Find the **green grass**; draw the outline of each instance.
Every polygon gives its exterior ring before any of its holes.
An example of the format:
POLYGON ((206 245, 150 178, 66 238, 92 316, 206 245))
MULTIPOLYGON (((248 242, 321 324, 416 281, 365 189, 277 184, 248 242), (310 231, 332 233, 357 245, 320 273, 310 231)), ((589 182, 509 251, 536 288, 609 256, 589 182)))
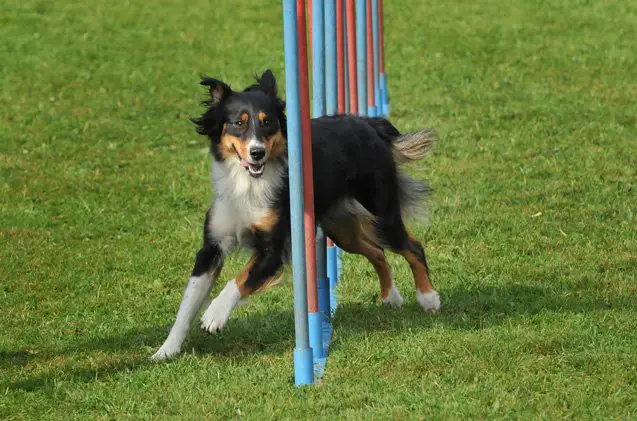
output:
MULTIPOLYGON (((386 49, 393 121, 403 132, 429 125, 439 130, 440 140, 426 167, 413 165, 410 172, 435 186, 430 226, 415 225, 414 230, 426 242, 434 283, 444 299, 440 316, 424 315, 416 306, 407 265, 392 256, 395 278, 408 303, 399 311, 380 306, 377 281, 370 266, 357 257, 347 256, 327 373, 319 387, 292 387, 293 314, 291 286, 274 289, 235 313, 224 333, 214 338, 195 330, 185 345, 186 355, 168 364, 151 364, 147 359, 162 342, 173 319, 200 239, 200 224, 211 197, 206 140, 197 136, 187 118, 200 113, 198 75, 206 72, 242 88, 255 72, 271 67, 283 82, 282 12, 278 1, 94 2, 8 0, 0 13, 0 309, 0 418, 30 419, 109 418, 314 418, 353 419, 637 418, 637 254, 636 227, 637 6, 634 2, 571 0, 386 1, 386 49)), ((239 270, 246 256, 236 255, 228 262, 221 279, 229 279, 239 270)))

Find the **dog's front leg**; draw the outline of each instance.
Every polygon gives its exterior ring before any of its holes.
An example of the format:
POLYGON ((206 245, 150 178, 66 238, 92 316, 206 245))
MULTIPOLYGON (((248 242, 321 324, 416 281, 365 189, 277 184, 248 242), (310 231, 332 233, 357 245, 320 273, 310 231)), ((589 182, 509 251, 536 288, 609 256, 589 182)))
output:
POLYGON ((283 260, 283 241, 272 239, 270 233, 256 233, 257 244, 254 254, 236 279, 229 281, 224 288, 208 307, 201 319, 201 328, 211 334, 219 332, 225 325, 232 311, 241 300, 276 283, 276 276, 282 266, 283 260))
POLYGON ((223 255, 219 245, 210 245, 201 249, 197 254, 194 268, 184 292, 184 295, 177 314, 176 319, 165 342, 151 358, 156 361, 166 359, 174 356, 181 351, 181 346, 186 337, 193 319, 200 309, 205 299, 209 294, 217 277, 222 269, 223 263, 223 255))
POLYGON ((204 229, 204 244, 197 254, 194 267, 185 290, 184 295, 177 314, 175 322, 166 340, 160 348, 150 359, 157 361, 162 360, 175 356, 181 351, 181 346, 186 337, 194 317, 199 311, 204 301, 209 294, 223 266, 224 259, 231 247, 224 241, 211 240, 207 220, 204 229))

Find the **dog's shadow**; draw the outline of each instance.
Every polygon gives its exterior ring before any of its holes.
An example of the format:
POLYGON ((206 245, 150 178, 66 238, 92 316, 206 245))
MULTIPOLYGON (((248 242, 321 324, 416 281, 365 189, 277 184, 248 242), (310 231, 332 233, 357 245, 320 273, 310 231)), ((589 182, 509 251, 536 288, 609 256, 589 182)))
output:
MULTIPOLYGON (((399 330, 427 329, 434 324, 461 330, 477 330, 511 322, 512 318, 544 312, 565 313, 581 313, 607 310, 613 308, 627 308, 633 306, 629 296, 615 295, 608 299, 603 299, 586 288, 568 291, 550 291, 545 288, 516 284, 511 284, 500 287, 487 287, 480 289, 456 289, 447 294, 442 293, 443 312, 435 316, 427 315, 414 303, 406 304, 402 309, 389 308, 378 304, 372 297, 362 302, 349 302, 339 305, 334 321, 335 338, 330 346, 332 350, 337 349, 342 342, 372 330, 394 331, 399 330)), ((190 336, 183 346, 184 353, 200 356, 212 356, 219 359, 241 360, 251 355, 280 355, 294 348, 294 317, 291 304, 289 310, 267 311, 256 311, 248 306, 235 318, 231 319, 225 331, 217 335, 211 336, 193 328, 190 336)), ((51 350, 42 350, 36 354, 26 350, 0 352, 0 368, 12 365, 25 365, 33 361, 51 359, 66 355, 91 354, 97 352, 105 354, 117 354, 120 358, 110 359, 98 367, 91 361, 63 371, 65 377, 88 382, 123 372, 146 369, 152 364, 148 358, 153 349, 164 340, 170 325, 160 327, 152 326, 128 331, 121 334, 81 343, 65 349, 51 350)), ((29 391, 52 387, 60 369, 4 385, 10 389, 29 391)))

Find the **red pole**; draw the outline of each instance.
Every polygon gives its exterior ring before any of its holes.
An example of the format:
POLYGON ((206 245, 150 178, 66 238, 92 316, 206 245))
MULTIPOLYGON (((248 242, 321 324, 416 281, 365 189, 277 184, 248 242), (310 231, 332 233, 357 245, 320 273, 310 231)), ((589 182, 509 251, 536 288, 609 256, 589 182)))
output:
POLYGON ((366 4, 367 14, 366 18, 367 50, 367 88, 368 108, 375 107, 375 94, 374 77, 373 40, 372 4, 372 0, 366 0, 366 4))
POLYGON ((350 112, 353 114, 358 114, 358 99, 357 84, 356 43, 355 0, 346 0, 347 29, 348 33, 347 39, 348 65, 349 87, 349 92, 350 112))
POLYGON ((339 114, 345 114, 345 79, 344 56, 344 33, 343 10, 343 0, 336 0, 336 30, 337 34, 336 38, 337 42, 337 81, 338 101, 337 110, 339 114))
MULTIPOLYGON (((307 17, 309 28, 309 48, 311 52, 312 50, 312 0, 308 0, 307 13, 307 17)), ((297 3, 297 10, 298 8, 298 1, 297 3)))
POLYGON ((297 6, 297 26, 299 57, 299 72, 301 124, 303 148, 302 152, 303 164, 304 215, 306 262, 307 295, 308 301, 308 313, 318 313, 317 282, 315 240, 315 226, 312 157, 309 105, 308 61, 307 44, 305 0, 296 0, 297 6))

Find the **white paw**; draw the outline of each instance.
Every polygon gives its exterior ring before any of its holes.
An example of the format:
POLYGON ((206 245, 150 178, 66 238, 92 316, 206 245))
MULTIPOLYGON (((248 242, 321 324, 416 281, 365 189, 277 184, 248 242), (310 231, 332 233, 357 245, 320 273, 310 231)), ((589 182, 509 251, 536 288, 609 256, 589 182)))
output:
POLYGON ((218 305, 217 300, 215 298, 205 312, 201 319, 201 329, 211 334, 219 333, 225 325, 229 317, 231 310, 224 306, 218 305))
POLYGON ((440 297, 437 291, 433 290, 426 293, 423 293, 419 291, 416 291, 416 300, 421 307, 426 311, 432 313, 438 313, 440 310, 440 297))
POLYGON ((150 359, 153 361, 163 361, 171 358, 175 356, 181 352, 180 347, 168 343, 164 343, 155 354, 152 355, 150 359))
POLYGON ((389 289, 387 297, 382 299, 383 304, 385 304, 389 305, 393 307, 401 307, 404 301, 403 297, 400 294, 396 287, 392 283, 392 287, 389 289))
POLYGON ((205 312, 201 319, 201 329, 209 333, 214 334, 222 330, 235 306, 240 302, 241 298, 239 291, 234 280, 230 280, 217 297, 213 300, 205 312))

